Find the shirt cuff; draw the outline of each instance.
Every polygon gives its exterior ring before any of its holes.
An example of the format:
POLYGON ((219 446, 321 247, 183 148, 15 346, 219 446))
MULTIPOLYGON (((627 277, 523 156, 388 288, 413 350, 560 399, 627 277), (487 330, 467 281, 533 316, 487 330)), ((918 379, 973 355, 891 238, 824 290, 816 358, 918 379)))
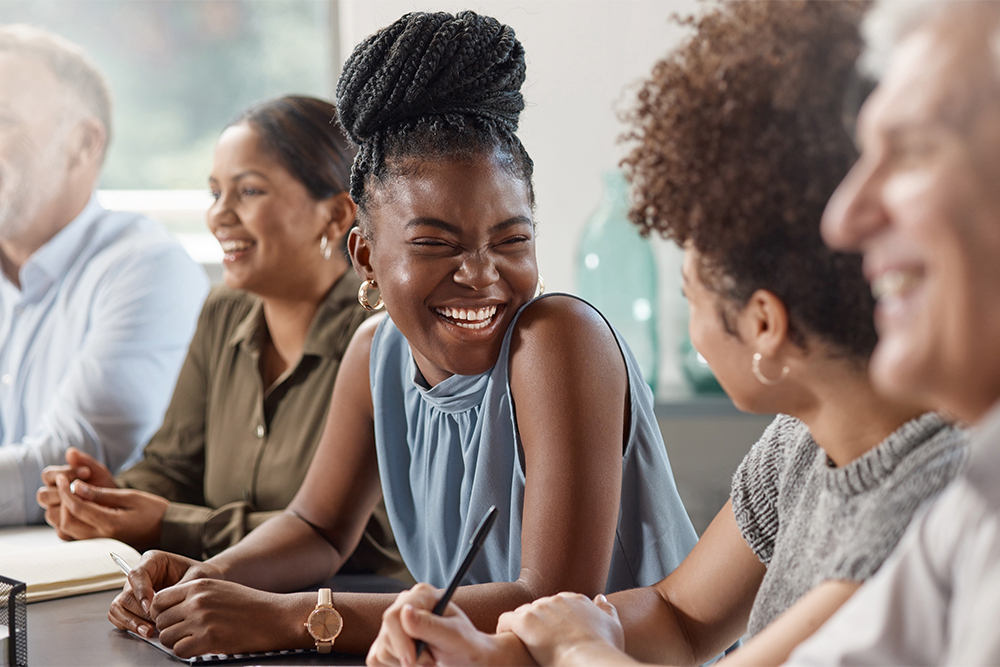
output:
POLYGON ((203 536, 204 527, 213 512, 210 508, 199 506, 173 502, 168 505, 167 511, 162 518, 159 548, 192 558, 202 560, 204 555, 203 536))
POLYGON ((21 525, 43 522, 45 512, 37 505, 35 494, 41 483, 39 463, 26 451, 24 445, 14 444, 0 447, 0 525, 5 526, 21 525), (33 485, 26 484, 25 479, 36 480, 33 485))

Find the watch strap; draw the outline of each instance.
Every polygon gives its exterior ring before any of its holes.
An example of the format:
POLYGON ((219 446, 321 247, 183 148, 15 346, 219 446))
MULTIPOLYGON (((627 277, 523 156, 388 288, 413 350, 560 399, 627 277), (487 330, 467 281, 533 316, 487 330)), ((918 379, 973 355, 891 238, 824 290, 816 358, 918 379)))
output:
POLYGON ((317 608, 332 608, 332 592, 330 588, 321 588, 318 592, 318 597, 317 608))

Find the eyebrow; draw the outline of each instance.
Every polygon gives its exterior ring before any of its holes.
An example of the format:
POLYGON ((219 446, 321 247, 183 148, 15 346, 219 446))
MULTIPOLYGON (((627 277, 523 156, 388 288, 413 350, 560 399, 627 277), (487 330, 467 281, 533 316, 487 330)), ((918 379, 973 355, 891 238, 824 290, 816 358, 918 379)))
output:
MULTIPOLYGON (((230 179, 233 182, 237 182, 249 176, 256 176, 269 181, 268 177, 263 173, 255 170, 247 170, 237 174, 230 179)), ((210 175, 209 178, 209 183, 215 182, 216 184, 219 180, 210 175)))
MULTIPOLYGON (((410 220, 405 224, 405 229, 409 229, 423 226, 436 228, 451 234, 458 235, 461 231, 459 227, 455 225, 436 218, 418 217, 410 220)), ((490 232, 495 233, 523 224, 531 226, 531 220, 525 216, 519 215, 500 222, 491 227, 490 232)))

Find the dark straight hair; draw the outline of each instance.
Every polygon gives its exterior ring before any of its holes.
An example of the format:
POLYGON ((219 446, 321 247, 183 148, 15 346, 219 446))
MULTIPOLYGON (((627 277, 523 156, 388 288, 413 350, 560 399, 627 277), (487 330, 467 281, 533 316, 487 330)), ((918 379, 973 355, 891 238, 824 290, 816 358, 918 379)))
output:
POLYGON ((336 109, 332 103, 306 96, 285 96, 260 103, 247 110, 229 125, 248 123, 257 133, 261 150, 277 159, 292 176, 303 183, 312 197, 321 200, 349 190, 351 169, 356 151, 346 138, 337 117, 336 109))

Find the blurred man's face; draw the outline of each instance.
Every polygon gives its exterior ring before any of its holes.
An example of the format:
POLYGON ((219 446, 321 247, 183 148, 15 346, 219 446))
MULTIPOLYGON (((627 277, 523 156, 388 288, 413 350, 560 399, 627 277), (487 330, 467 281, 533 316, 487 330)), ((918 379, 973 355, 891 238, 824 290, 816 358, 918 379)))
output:
POLYGON ((55 77, 46 66, 36 59, 0 52, 0 240, 11 239, 30 226, 41 209, 58 195, 66 176, 65 138, 67 123, 66 95, 55 77))
POLYGON ((876 320, 880 340, 869 367, 875 384, 889 395, 926 401, 967 421, 975 421, 1000 398, 1000 97, 995 56, 990 53, 987 27, 997 20, 971 14, 994 12, 987 7, 965 6, 966 20, 920 29, 900 43, 882 83, 863 108, 858 127, 862 156, 830 201, 823 220, 823 235, 832 247, 863 251, 865 271, 877 299, 876 320))

